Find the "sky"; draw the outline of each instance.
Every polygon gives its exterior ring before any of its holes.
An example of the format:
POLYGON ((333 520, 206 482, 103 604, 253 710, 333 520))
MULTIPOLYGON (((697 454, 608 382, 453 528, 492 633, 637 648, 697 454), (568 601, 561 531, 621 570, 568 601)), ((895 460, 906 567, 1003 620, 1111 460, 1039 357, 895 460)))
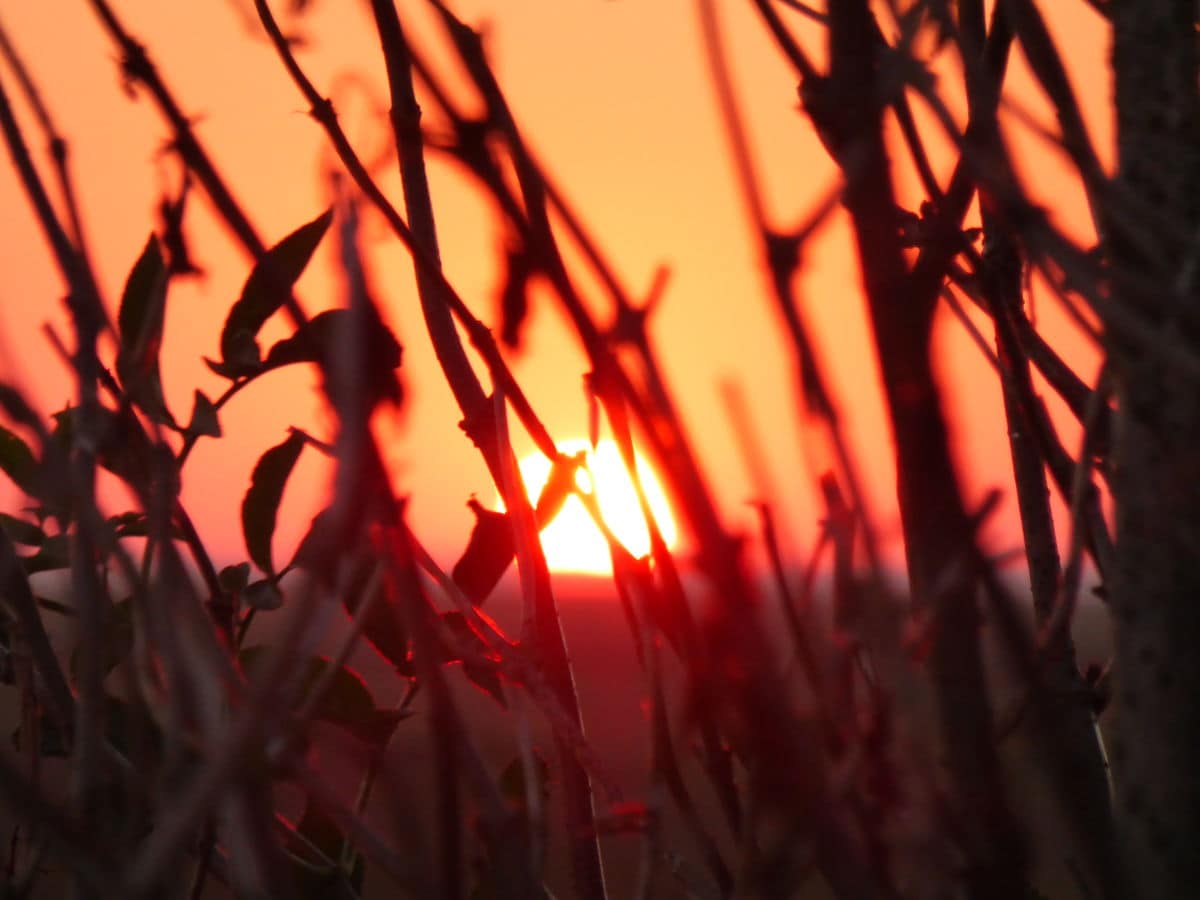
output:
MULTIPOLYGON (((644 294, 662 264, 672 275, 650 327, 670 382, 730 527, 753 531, 755 492, 720 400, 720 382, 732 380, 743 390, 770 469, 772 498, 793 561, 811 549, 821 513, 800 444, 789 353, 736 189, 702 51, 694 4, 685 0, 491 0, 458 0, 452 8, 484 34, 487 49, 527 139, 589 225, 634 296, 644 294)), ((269 243, 313 218, 330 203, 323 172, 331 156, 318 127, 240 0, 113 0, 128 29, 144 43, 221 170, 269 243)), ((156 224, 156 205, 163 189, 178 190, 181 169, 167 151, 168 133, 142 91, 121 84, 116 52, 84 0, 0 0, 0 18, 28 64, 67 139, 101 287, 113 312, 125 275, 156 224)), ((459 415, 435 365, 404 252, 379 219, 364 220, 373 282, 387 319, 405 346, 403 373, 409 400, 400 416, 383 416, 376 426, 397 492, 407 496, 413 529, 447 567, 465 544, 472 520, 467 499, 491 503, 495 495, 478 454, 458 428, 459 415)), ((839 215, 810 244, 798 283, 865 479, 871 508, 887 536, 898 530, 888 434, 847 226, 839 215)), ((801 222, 829 190, 835 172, 797 104, 795 80, 747 3, 717 3, 772 222, 782 228, 801 222)), ((244 559, 237 511, 256 458, 294 426, 331 438, 332 420, 321 408, 314 374, 294 368, 264 377, 222 412, 223 440, 202 441, 186 466, 183 499, 219 563, 244 559)), ((24 388, 47 414, 70 402, 72 381, 39 330, 45 321, 67 336, 62 281, 5 156, 0 168, 0 378, 24 388)), ((213 396, 222 388, 201 357, 216 355, 221 324, 249 270, 249 263, 197 193, 188 212, 192 250, 205 275, 171 287, 163 352, 165 392, 177 415, 186 416, 195 387, 213 396)), ((299 58, 322 92, 331 95, 352 140, 370 158, 386 145, 386 82, 365 2, 313 0, 310 13, 292 24, 307 39, 299 58)), ((1001 405, 993 377, 962 329, 943 310, 934 335, 955 445, 970 502, 1011 481, 1001 405)), ((585 358, 550 295, 535 292, 524 347, 512 356, 513 370, 553 435, 562 442, 586 436, 585 358)), ((435 156, 430 173, 447 275, 478 316, 494 324, 500 230, 488 205, 452 165, 435 156)), ((1019 57, 1010 78, 1009 139, 1034 195, 1073 236, 1087 240, 1086 209, 1060 158, 1013 113, 1054 126, 1019 57)), ((1041 3, 1069 59, 1090 129, 1107 160, 1111 141, 1103 32, 1099 20, 1081 3, 1041 3)), ((308 453, 288 486, 276 539, 276 557, 285 557, 327 497, 329 470, 308 453)), ((1051 300, 1036 302, 1038 325, 1090 379, 1098 359, 1051 300)), ((310 315, 341 303, 327 245, 304 276, 297 291, 310 315)), ((1015 501, 1009 496, 983 535, 990 550, 1001 552, 1020 540, 1015 501)), ((441 64, 444 45, 417 2, 402 2, 418 46, 441 64)), ((379 184, 400 205, 395 164, 383 161, 379 184)), ((819 59, 821 32, 796 18, 797 33, 819 59)), ((282 315, 264 328, 262 344, 290 333, 282 315)), ((934 162, 943 179, 954 161, 943 149, 934 162)), ((12 509, 18 498, 0 484, 0 508, 12 509)), ((111 490, 104 495, 112 513, 127 499, 111 490)), ((896 164, 901 189, 913 186, 912 173, 896 164)), ((9 70, 0 69, 9 96, 17 93, 9 70)), ((584 280, 600 311, 608 310, 593 284, 584 280)), ((533 447, 517 434, 519 453, 533 447)), ((1070 448, 1077 432, 1063 428, 1070 448)))

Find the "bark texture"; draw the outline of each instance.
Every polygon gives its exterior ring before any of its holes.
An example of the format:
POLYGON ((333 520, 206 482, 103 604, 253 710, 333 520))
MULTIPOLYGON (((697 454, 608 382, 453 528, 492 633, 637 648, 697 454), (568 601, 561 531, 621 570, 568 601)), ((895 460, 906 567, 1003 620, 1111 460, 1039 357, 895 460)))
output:
MULTIPOLYGON (((1114 327, 1109 332, 1120 414, 1115 438, 1116 572, 1111 594, 1117 629, 1117 734, 1111 754, 1117 788, 1117 811, 1132 895, 1149 900, 1193 896, 1200 881, 1200 444, 1200 383, 1164 360, 1148 342, 1133 342, 1114 327)), ((1200 200, 1200 106, 1197 95, 1196 8, 1193 0, 1114 0, 1111 6, 1119 157, 1118 188, 1124 191, 1121 214, 1109 217, 1116 298, 1164 335, 1200 348, 1200 295, 1195 277, 1200 200)))

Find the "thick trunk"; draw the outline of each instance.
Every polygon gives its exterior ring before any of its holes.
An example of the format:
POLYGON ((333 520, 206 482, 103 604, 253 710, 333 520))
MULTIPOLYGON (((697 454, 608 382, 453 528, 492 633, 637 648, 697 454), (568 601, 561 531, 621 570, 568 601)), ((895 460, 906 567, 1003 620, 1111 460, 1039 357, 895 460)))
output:
MULTIPOLYGON (((1116 330, 1110 336, 1120 412, 1115 442, 1116 570, 1111 592, 1117 632, 1116 696, 1117 735, 1111 754, 1118 795, 1117 811, 1133 891, 1144 900, 1191 897, 1200 883, 1200 583, 1200 383, 1157 358, 1154 348, 1132 343, 1116 330)), ((1200 130, 1193 0, 1114 0, 1112 5, 1120 181, 1137 201, 1135 216, 1109 222, 1118 298, 1159 327, 1200 349, 1200 294, 1190 270, 1200 218, 1200 130), (1129 271, 1162 286, 1156 295, 1131 290, 1122 274, 1129 271)))

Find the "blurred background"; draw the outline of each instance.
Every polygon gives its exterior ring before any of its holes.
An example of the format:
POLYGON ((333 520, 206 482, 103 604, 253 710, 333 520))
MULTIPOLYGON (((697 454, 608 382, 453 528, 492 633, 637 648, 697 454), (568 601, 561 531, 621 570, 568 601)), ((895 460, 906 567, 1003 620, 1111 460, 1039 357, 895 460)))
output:
MULTIPOLYGON (((804 557, 816 535, 815 466, 802 450, 789 355, 732 175, 691 3, 676 0, 657 3, 458 0, 454 10, 479 29, 527 140, 594 232, 634 296, 645 296, 660 265, 671 277, 651 321, 652 337, 727 520, 735 529, 757 530, 750 502, 769 490, 792 562, 804 557), (750 477, 720 393, 721 382, 737 385, 766 462, 765 484, 750 477)), ((329 147, 260 31, 246 0, 116 0, 113 5, 150 54, 257 227, 271 244, 330 205, 329 147)), ((0 0, 0 16, 38 82, 69 143, 95 263, 113 312, 125 277, 158 219, 159 201, 180 191, 181 167, 168 151, 168 133, 150 103, 122 81, 117 53, 84 0, 0 0)), ((410 496, 409 517, 417 534, 446 568, 461 553, 473 520, 465 502, 473 495, 489 506, 496 495, 433 359, 404 250, 370 210, 363 219, 372 282, 386 317, 404 344, 405 408, 376 422, 398 492, 410 496)), ((808 246, 799 285, 879 522, 888 537, 897 532, 890 445, 846 223, 837 212, 808 246)), ((188 466, 183 498, 219 565, 246 558, 236 514, 256 458, 295 425, 329 438, 331 425, 310 367, 292 367, 266 376, 222 411, 223 440, 202 440, 188 466)), ((746 3, 719 4, 773 224, 786 229, 804 220, 832 187, 833 169, 799 108, 794 80, 746 3)), ((46 322, 68 336, 63 284, 10 166, 0 169, 0 377, 26 390, 47 414, 71 402, 72 379, 39 329, 46 322)), ((351 138, 393 200, 401 198, 386 119, 386 82, 366 3, 318 0, 303 5, 305 15, 286 17, 311 78, 332 99, 351 138)), ((195 190, 185 222, 199 276, 172 285, 162 357, 168 403, 185 418, 196 386, 215 397, 223 385, 201 360, 216 355, 220 327, 251 266, 195 190)), ((961 326, 943 309, 935 334, 955 441, 971 502, 1011 479, 998 386, 961 326)), ((432 185, 447 275, 478 316, 497 324, 504 235, 485 200, 449 160, 432 156, 432 185)), ((557 441, 587 435, 586 360, 552 297, 535 284, 524 343, 510 355, 518 378, 557 441)), ((1074 236, 1088 241, 1087 209, 1053 149, 1028 124, 1051 121, 1018 55, 1012 67, 1003 119, 1035 195, 1074 236)), ((1084 3, 1044 5, 1100 149, 1110 148, 1108 56, 1099 21, 1084 3)), ((327 495, 329 473, 316 454, 305 454, 285 496, 276 543, 280 557, 289 552, 327 495)), ((1061 311, 1034 286, 1036 324, 1087 379, 1098 357, 1061 311)), ((299 297, 310 315, 342 302, 328 240, 299 284, 299 297)), ((418 3, 402 2, 416 45, 434 63, 444 62, 443 36, 418 3)), ((987 549, 999 553, 1019 543, 1016 502, 1007 496, 983 535, 987 549)), ((820 26, 797 19, 799 35, 820 60, 820 26)), ((264 345, 291 332, 281 315, 262 331, 264 345)), ((935 139, 935 168, 944 178, 954 160, 935 139)), ((906 160, 896 153, 899 184, 916 185, 906 160)), ((1076 433, 1046 394, 1070 447, 1076 433)), ((17 495, 0 483, 0 507, 12 509, 17 495)), ((114 486, 107 495, 111 513, 126 500, 114 486)), ((519 454, 533 448, 523 435, 513 434, 519 454)), ((956 116, 964 113, 963 98, 948 96, 956 116)), ((593 289, 603 322, 610 312, 593 289)))

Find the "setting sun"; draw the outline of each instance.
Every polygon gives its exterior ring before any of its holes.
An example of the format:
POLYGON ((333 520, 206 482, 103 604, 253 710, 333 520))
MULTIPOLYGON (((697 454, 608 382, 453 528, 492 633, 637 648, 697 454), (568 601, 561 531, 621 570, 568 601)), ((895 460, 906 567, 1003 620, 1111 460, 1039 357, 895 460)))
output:
MULTIPOLYGON (((586 468, 579 471, 576 482, 581 490, 594 493, 607 527, 635 557, 647 554, 650 549, 649 535, 640 510, 635 490, 622 462, 619 450, 612 440, 601 440, 594 451, 585 439, 560 442, 559 450, 568 456, 584 451, 586 468)), ((604 538, 578 497, 571 496, 554 519, 542 532, 542 543, 549 567, 552 571, 606 575, 611 572, 610 554, 604 538)), ((677 527, 661 484, 647 461, 637 454, 637 470, 654 517, 668 546, 674 548, 677 537, 677 527)), ((551 464, 542 454, 534 453, 520 460, 519 468, 529 496, 536 498, 549 477, 551 464)))

